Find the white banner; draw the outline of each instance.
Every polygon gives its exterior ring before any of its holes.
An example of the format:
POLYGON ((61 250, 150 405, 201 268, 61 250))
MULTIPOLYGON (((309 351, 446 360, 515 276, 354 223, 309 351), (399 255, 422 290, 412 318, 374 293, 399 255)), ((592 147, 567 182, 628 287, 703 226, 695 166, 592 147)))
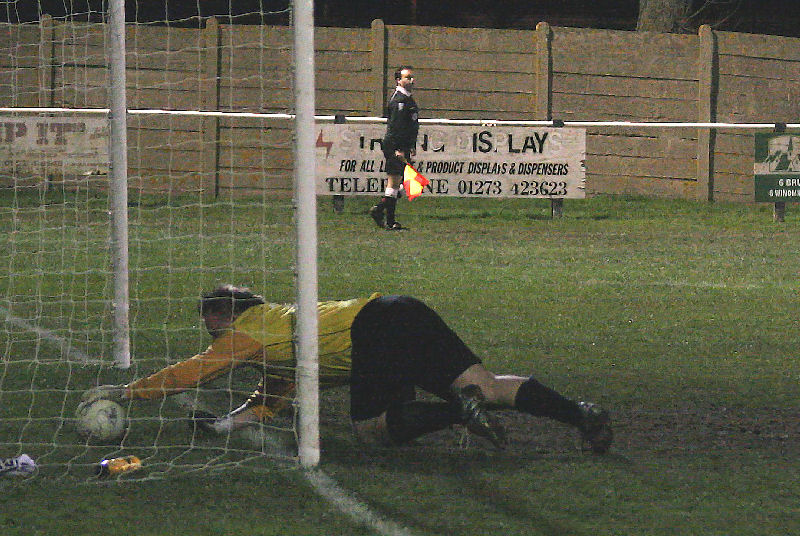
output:
POLYGON ((14 169, 16 174, 26 175, 107 173, 109 168, 108 144, 109 140, 108 119, 99 117, 28 117, 24 118, 3 118, 0 122, 0 162, 5 170, 14 169))
MULTIPOLYGON (((585 198, 585 129, 534 127, 421 125, 413 165, 430 182, 423 195, 469 197, 576 198, 585 198)), ((317 193, 321 195, 378 195, 384 192, 386 182, 385 163, 381 145, 385 130, 385 125, 331 124, 317 126, 317 193)))

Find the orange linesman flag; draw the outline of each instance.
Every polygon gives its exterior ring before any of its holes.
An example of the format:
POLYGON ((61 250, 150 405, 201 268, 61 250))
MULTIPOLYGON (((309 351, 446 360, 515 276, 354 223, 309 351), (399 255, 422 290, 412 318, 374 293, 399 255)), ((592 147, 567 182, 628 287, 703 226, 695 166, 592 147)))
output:
POLYGON ((424 187, 428 185, 429 181, 410 165, 406 164, 404 171, 404 176, 403 185, 407 196, 410 201, 421 195, 424 187))

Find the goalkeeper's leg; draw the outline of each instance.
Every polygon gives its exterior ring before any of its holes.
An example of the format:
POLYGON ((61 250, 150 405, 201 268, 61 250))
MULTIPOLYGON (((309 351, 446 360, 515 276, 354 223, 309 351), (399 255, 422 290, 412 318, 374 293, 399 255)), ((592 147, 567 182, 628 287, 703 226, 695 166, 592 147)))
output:
POLYGON ((454 381, 454 386, 479 385, 486 395, 487 403, 499 408, 510 408, 536 416, 547 417, 577 428, 585 445, 595 453, 604 453, 609 449, 613 439, 613 435, 609 413, 595 404, 575 401, 542 384, 532 376, 527 378, 519 376, 496 376, 480 364, 476 364, 468 369, 454 381))
POLYGON ((465 424, 472 431, 488 438, 497 445, 502 443, 503 434, 499 427, 485 412, 485 398, 477 386, 461 386, 456 390, 452 389, 452 380, 478 360, 445 325, 438 315, 419 300, 403 296, 387 296, 373 300, 364 307, 353 322, 351 336, 353 342, 350 387, 351 417, 357 438, 361 441, 389 444, 403 444, 425 434, 446 428, 454 424, 465 424), (415 385, 442 398, 443 402, 410 401, 402 395, 415 385), (416 334, 411 338, 405 336, 408 332, 416 334))
POLYGON ((488 438, 498 449, 505 445, 505 433, 501 426, 487 414, 485 407, 485 399, 479 387, 472 385, 461 390, 455 391, 452 399, 444 402, 412 401, 394 403, 377 417, 367 418, 360 418, 362 414, 357 412, 353 418, 353 426, 358 440, 367 443, 378 443, 386 445, 399 445, 406 444, 423 435, 445 429, 455 424, 465 425, 472 433, 488 438))

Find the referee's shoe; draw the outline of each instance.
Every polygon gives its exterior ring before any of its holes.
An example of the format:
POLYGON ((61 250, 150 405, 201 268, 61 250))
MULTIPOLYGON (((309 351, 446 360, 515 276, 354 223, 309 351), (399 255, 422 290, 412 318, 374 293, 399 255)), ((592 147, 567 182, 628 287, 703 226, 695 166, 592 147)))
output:
POLYGON ((369 209, 368 214, 373 220, 379 228, 385 228, 385 215, 383 209, 379 205, 374 205, 369 209))

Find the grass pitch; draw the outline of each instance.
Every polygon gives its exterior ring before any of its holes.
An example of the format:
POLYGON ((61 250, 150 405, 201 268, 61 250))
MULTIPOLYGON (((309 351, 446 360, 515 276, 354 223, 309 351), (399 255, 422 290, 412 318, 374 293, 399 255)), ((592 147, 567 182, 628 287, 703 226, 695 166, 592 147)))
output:
MULTIPOLYGON (((511 446, 502 453, 453 429, 423 438, 415 445, 397 449, 364 448, 351 439, 347 415, 347 393, 341 389, 322 393, 322 470, 373 513, 412 534, 670 535, 677 534, 785 535, 800 532, 798 464, 800 421, 796 413, 800 368, 794 358, 800 340, 797 274, 800 257, 799 217, 790 205, 785 224, 772 223, 771 207, 609 197, 565 202, 563 219, 551 220, 547 201, 420 198, 400 205, 398 218, 412 230, 404 233, 380 232, 365 214, 371 199, 347 199, 344 214, 333 214, 329 199, 319 199, 320 298, 344 298, 380 292, 412 294, 432 305, 496 373, 530 374, 573 398, 592 400, 611 409, 617 440, 609 456, 584 455, 575 449, 575 433, 556 423, 508 412, 500 415, 510 431, 511 446)), ((147 417, 169 412, 157 404, 140 408, 142 442, 152 436, 162 448, 149 465, 153 478, 109 483, 86 482, 90 462, 110 449, 82 447, 66 424, 54 432, 53 423, 71 414, 80 389, 99 382, 124 381, 195 353, 209 342, 195 318, 194 302, 199 292, 220 281, 247 284, 273 301, 292 300, 293 226, 289 204, 241 200, 200 207, 175 199, 139 198, 131 205, 132 341, 136 364, 130 371, 57 363, 46 339, 7 321, 0 334, 0 457, 27 452, 44 463, 40 476, 27 481, 0 480, 2 534, 131 534, 244 534, 374 534, 384 530, 323 500, 300 471, 256 456, 217 471, 203 465, 218 454, 201 448, 183 456, 195 472, 158 476, 169 445, 190 445, 190 432, 181 422, 147 429, 147 417)), ((105 199, 83 197, 78 211, 67 207, 71 199, 1 195, 0 242, 8 267, 0 276, 0 307, 58 335, 80 333, 69 340, 88 356, 108 355, 107 279, 95 267, 107 265, 105 199)))

